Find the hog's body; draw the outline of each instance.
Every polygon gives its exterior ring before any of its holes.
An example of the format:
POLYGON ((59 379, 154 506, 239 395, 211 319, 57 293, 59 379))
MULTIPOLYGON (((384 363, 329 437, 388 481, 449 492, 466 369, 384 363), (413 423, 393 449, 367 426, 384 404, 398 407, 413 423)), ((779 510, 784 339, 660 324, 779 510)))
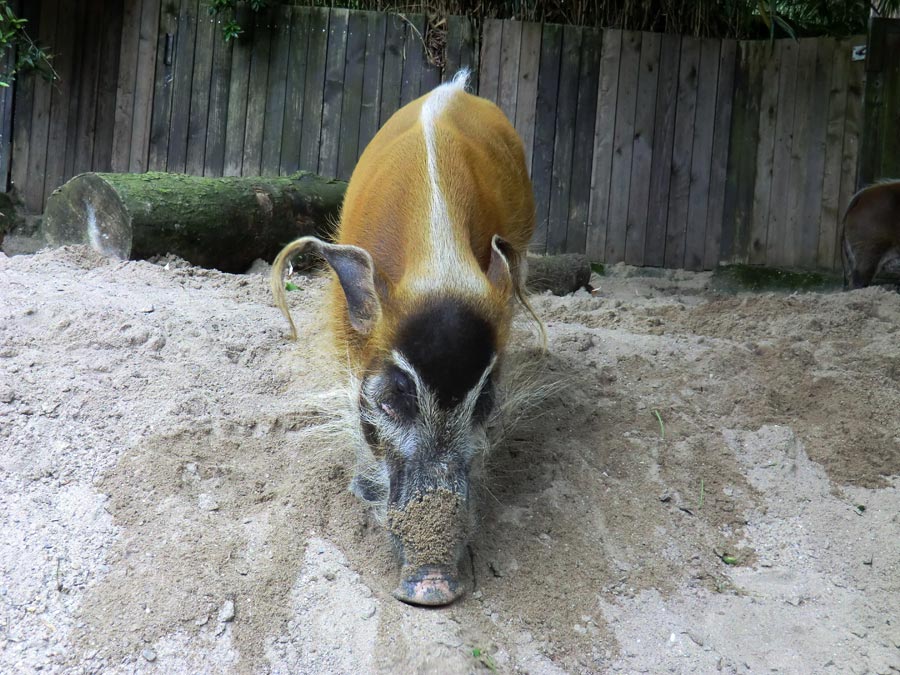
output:
POLYGON ((273 264, 272 285, 277 303, 291 321, 284 302, 282 269, 288 257, 302 250, 315 250, 331 264, 335 279, 330 296, 330 320, 340 354, 347 354, 358 389, 358 410, 363 439, 352 490, 384 517, 404 570, 397 598, 417 604, 447 604, 461 593, 456 566, 470 532, 474 511, 472 487, 488 444, 485 426, 494 404, 494 384, 508 339, 514 299, 518 298, 530 311, 523 293, 526 248, 534 230, 534 206, 522 145, 511 124, 494 104, 464 92, 466 73, 400 109, 374 137, 351 176, 334 245, 307 237, 288 245, 273 264))
POLYGON ((845 284, 851 288, 861 288, 869 285, 879 270, 889 263, 900 259, 900 181, 886 181, 867 186, 852 197, 845 214, 842 247, 845 284))

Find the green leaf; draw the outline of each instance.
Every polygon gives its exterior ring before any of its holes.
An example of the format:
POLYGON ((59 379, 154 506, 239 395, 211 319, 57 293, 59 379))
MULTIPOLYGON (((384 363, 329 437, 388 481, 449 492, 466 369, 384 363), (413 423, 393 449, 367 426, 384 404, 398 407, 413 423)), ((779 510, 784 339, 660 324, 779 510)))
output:
POLYGON ((285 283, 285 290, 290 291, 295 291, 299 290, 299 287, 293 283, 289 281, 285 283))

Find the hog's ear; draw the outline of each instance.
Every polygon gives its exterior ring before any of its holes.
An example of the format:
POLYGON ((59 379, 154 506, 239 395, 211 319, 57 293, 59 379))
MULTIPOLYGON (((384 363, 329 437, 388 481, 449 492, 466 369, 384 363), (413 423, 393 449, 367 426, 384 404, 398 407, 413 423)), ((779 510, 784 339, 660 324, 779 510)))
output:
POLYGON ((315 237, 303 237, 287 245, 278 256, 273 264, 271 285, 278 305, 288 318, 294 335, 293 325, 283 300, 283 289, 282 274, 287 259, 299 253, 306 252, 315 253, 325 259, 337 276, 343 289, 347 304, 350 323, 355 330, 364 335, 371 333, 381 314, 381 306, 376 292, 374 264, 369 252, 357 246, 326 243, 315 237))
POLYGON ((495 286, 519 294, 524 286, 524 278, 521 257, 511 244, 498 235, 493 235, 491 243, 491 256, 488 268, 487 275, 491 283, 495 286))

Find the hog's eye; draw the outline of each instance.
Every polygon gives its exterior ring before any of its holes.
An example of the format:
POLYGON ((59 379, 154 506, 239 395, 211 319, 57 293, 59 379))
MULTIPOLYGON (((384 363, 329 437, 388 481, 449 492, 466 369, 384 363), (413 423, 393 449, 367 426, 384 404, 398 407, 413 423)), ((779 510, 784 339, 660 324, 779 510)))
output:
POLYGON ((409 376, 399 368, 392 368, 386 373, 385 384, 381 404, 382 411, 396 421, 407 422, 414 418, 416 410, 416 396, 415 385, 409 376))

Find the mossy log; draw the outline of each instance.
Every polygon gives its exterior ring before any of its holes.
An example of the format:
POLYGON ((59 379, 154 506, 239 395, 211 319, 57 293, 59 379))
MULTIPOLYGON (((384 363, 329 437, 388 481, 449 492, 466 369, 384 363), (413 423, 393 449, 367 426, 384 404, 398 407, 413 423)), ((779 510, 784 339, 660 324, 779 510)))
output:
POLYGON ((324 178, 305 171, 291 176, 204 178, 179 174, 157 173, 132 174, 86 173, 75 177, 53 192, 47 203, 43 224, 46 240, 50 245, 86 244, 102 253, 122 259, 143 259, 169 252, 197 265, 232 272, 244 272, 256 258, 272 260, 286 243, 298 237, 308 235, 326 235, 331 224, 337 221, 346 186, 346 182, 324 178))
POLYGON ((562 255, 536 256, 528 257, 528 272, 526 286, 530 292, 540 292, 549 291, 555 295, 567 295, 587 286, 590 280, 591 270, 588 258, 581 254, 560 254, 562 255))

